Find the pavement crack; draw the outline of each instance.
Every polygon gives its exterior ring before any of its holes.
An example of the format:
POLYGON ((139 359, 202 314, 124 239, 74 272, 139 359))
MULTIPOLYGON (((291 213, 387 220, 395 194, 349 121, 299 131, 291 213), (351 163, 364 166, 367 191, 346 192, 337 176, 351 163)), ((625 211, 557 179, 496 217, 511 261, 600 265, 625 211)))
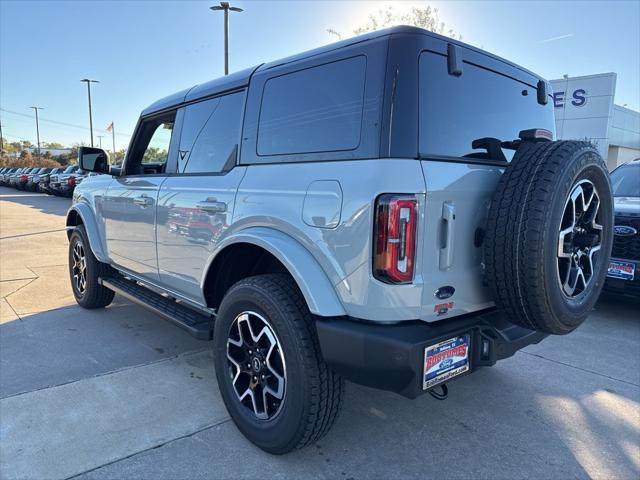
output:
POLYGON ((638 384, 598 372, 573 365, 560 361, 548 358, 542 355, 528 352, 525 350, 521 350, 520 352, 527 355, 535 357, 554 363, 558 364, 584 372, 592 374, 623 383, 637 387, 640 387, 638 384))
MULTIPOLYGON (((8 299, 7 297, 4 297, 4 299, 6 303, 13 312, 18 319, 18 321, 21 321, 22 323, 23 319, 22 318, 11 304, 8 299)), ((29 283, 31 283, 30 281, 29 283)), ((13 293, 15 293, 14 291, 13 293)))
POLYGON ((95 471, 145 453, 152 450, 164 447, 164 446, 169 445, 177 441, 188 438, 215 427, 229 422, 232 418, 228 417, 227 418, 204 426, 192 432, 170 439, 147 448, 133 453, 112 461, 103 464, 87 470, 66 478, 65 480, 71 480, 95 471))
MULTIPOLYGON (((26 280, 33 280, 38 277, 26 277, 22 278, 11 278, 3 280, 0 280, 0 283, 6 282, 10 282, 26 280)), ((26 267, 24 267, 31 271, 33 272, 30 268, 26 267)))
POLYGON ((209 351, 209 347, 201 349, 184 352, 160 359, 136 365, 133 365, 117 369, 91 376, 60 383, 30 390, 14 393, 0 398, 2 400, 50 389, 102 377, 138 368, 162 363, 177 359, 177 358, 193 356, 205 352, 209 351))
POLYGON ((5 240, 19 238, 25 237, 52 233, 66 231, 66 227, 65 229, 60 229, 52 230, 37 232, 21 234, 2 237, 0 237, 0 240, 5 240))
MULTIPOLYGON (((9 297, 15 294, 26 287, 30 285, 39 278, 37 275, 36 277, 29 279, 29 281, 24 285, 23 285, 14 291, 10 293, 4 297, 7 302, 9 297)), ((32 270, 27 267, 26 268, 33 272, 33 270, 32 270)))

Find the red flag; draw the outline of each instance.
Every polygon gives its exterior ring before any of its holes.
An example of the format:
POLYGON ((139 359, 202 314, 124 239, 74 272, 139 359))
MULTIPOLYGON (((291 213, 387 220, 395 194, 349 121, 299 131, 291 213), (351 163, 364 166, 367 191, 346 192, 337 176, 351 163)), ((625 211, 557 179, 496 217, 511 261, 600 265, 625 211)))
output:
POLYGON ((111 123, 106 129, 107 132, 111 132, 113 129, 113 125, 114 125, 112 121, 111 123))

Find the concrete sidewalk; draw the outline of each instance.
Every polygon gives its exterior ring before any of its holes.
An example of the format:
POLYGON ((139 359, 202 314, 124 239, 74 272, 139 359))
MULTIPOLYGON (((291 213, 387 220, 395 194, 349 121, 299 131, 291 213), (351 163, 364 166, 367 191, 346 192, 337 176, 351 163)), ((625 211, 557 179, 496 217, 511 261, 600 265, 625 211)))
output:
POLYGON ((279 458, 264 453, 245 440, 231 422, 219 396, 208 343, 196 341, 177 328, 120 298, 102 311, 86 311, 76 306, 70 291, 66 264, 67 242, 63 227, 69 200, 0 189, 0 293, 2 297, 0 327, 0 479, 21 478, 141 478, 415 478, 524 478, 547 479, 567 478, 640 479, 640 303, 605 295, 588 321, 570 336, 549 338, 492 367, 451 383, 449 401, 439 402, 426 395, 414 401, 348 383, 343 414, 327 437, 313 446, 279 458))

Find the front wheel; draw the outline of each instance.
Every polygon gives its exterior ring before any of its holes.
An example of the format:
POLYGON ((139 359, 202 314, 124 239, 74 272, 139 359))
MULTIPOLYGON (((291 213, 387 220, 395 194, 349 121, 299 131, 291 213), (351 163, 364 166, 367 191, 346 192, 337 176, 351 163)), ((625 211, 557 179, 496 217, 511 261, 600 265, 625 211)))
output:
POLYGON ((340 409, 345 382, 328 368, 322 357, 313 319, 298 288, 288 276, 270 274, 251 277, 240 281, 230 288, 223 300, 215 323, 214 342, 214 359, 219 387, 226 406, 237 427, 252 442, 269 453, 282 454, 316 441, 326 434, 334 423, 340 409))
POLYGON ((110 269, 109 265, 99 262, 94 256, 89 244, 87 235, 83 225, 78 225, 71 234, 69 246, 69 271, 72 289, 76 300, 79 305, 88 309, 102 308, 110 304, 114 298, 115 292, 99 284, 99 278, 108 275, 110 269))

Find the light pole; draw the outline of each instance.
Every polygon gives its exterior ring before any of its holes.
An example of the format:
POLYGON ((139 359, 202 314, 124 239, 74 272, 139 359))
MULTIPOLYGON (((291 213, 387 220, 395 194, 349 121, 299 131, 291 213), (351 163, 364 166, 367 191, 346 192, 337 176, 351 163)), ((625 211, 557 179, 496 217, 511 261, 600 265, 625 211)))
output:
POLYGON ((37 157, 39 162, 40 160, 40 154, 41 152, 40 147, 39 126, 38 110, 44 109, 42 107, 32 106, 30 108, 34 109, 35 113, 36 124, 37 142, 37 157))
POLYGON ((86 78, 81 80, 81 82, 86 82, 87 86, 88 97, 89 109, 90 134, 91 136, 91 147, 94 147, 93 135, 92 118, 92 108, 91 95, 90 84, 93 83, 99 83, 99 81, 86 78))
POLYGON ((220 2, 220 6, 213 6, 209 8, 213 11, 224 11, 224 43, 225 65, 225 75, 228 75, 229 71, 228 64, 228 11, 241 12, 244 10, 237 7, 230 6, 229 2, 220 2))
POLYGON ((102 141, 103 135, 97 135, 97 136, 99 140, 99 148, 102 149, 102 141))

